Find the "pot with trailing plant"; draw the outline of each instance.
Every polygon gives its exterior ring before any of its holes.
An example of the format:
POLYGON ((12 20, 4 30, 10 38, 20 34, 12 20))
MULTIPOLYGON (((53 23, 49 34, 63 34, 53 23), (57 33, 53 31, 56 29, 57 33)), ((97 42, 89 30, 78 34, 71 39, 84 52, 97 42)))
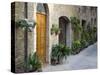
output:
POLYGON ((55 32, 53 28, 51 28, 51 34, 52 36, 55 32))
POLYGON ((29 55, 28 62, 29 68, 29 72, 35 72, 33 71, 41 72, 42 70, 42 65, 40 61, 39 60, 38 56, 36 55, 36 51, 35 53, 29 55))
POLYGON ((55 33, 55 35, 61 34, 60 33, 60 29, 57 24, 52 24, 51 33, 51 35, 55 33))
POLYGON ((56 28, 55 31, 55 35, 59 35, 60 33, 60 28, 56 28))
POLYGON ((34 28, 35 27, 37 23, 33 20, 25 19, 22 19, 18 20, 15 22, 16 26, 16 28, 26 29, 27 27, 28 31, 32 32, 32 28, 34 28))

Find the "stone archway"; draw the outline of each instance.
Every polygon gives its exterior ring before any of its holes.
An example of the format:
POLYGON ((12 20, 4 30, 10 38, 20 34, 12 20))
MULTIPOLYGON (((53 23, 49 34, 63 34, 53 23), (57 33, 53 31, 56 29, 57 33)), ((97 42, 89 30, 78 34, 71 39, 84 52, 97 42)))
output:
POLYGON ((70 22, 68 18, 66 16, 63 16, 59 17, 59 27, 61 30, 59 37, 59 43, 62 44, 66 45, 70 47, 70 41, 71 43, 70 39, 70 35, 71 37, 70 32, 70 26, 69 22, 70 22))
POLYGON ((36 17, 37 23, 36 34, 37 32, 36 37, 36 42, 37 42, 36 46, 36 50, 37 54, 42 62, 44 63, 48 62, 48 57, 50 56, 48 56, 49 42, 49 29, 48 31, 49 27, 49 19, 48 21, 49 14, 48 5, 44 3, 38 3, 37 6, 37 10, 36 17))

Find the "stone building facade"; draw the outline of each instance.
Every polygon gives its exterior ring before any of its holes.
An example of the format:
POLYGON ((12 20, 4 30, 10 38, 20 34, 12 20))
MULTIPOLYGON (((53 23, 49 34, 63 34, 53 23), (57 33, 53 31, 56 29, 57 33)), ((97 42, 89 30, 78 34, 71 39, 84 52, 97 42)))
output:
MULTIPOLYGON (((82 24, 82 28, 86 30, 88 30, 88 27, 92 28, 95 27, 97 28, 97 7, 89 6, 81 6, 78 8, 79 12, 80 24, 81 26, 82 24)), ((97 35, 98 34, 94 35, 97 36, 97 35)), ((80 35, 81 35, 81 34, 80 33, 80 35)))
MULTIPOLYGON (((86 6, 82 6, 84 7, 79 7, 79 13, 81 24, 81 26, 84 22, 86 26, 90 25, 92 25, 92 27, 95 26, 97 26, 97 7, 87 6, 89 7, 86 6)), ((87 28, 88 27, 86 27, 86 28, 87 28)))
MULTIPOLYGON (((45 8, 46 14, 47 12, 46 18, 47 16, 46 25, 46 61, 49 65, 50 63, 50 56, 52 45, 60 43, 59 42, 59 35, 51 35, 51 32, 52 24, 57 24, 59 28, 59 20, 60 22, 59 18, 65 16, 65 18, 69 20, 70 21, 70 17, 74 16, 75 17, 79 18, 82 24, 83 20, 87 21, 86 22, 86 25, 90 24, 88 25, 94 24, 92 25, 97 25, 97 9, 93 7, 81 6, 68 5, 56 4, 48 4, 44 3, 43 5, 45 8), (90 22, 95 22, 93 23, 90 22)), ((25 57, 24 48, 24 30, 20 28, 16 28, 15 31, 15 40, 16 38, 15 43, 15 66, 16 72, 24 72, 24 55, 25 57)), ((37 24, 33 29, 32 32, 28 32, 28 51, 27 49, 28 53, 29 54, 33 52, 37 51, 37 35, 38 31, 37 33, 36 28, 37 24)), ((15 4, 15 21, 16 21, 20 19, 25 19, 25 11, 26 13, 25 8, 26 10, 25 6, 25 2, 17 2, 13 3, 15 4)), ((37 11, 37 7, 38 3, 32 3, 28 2, 27 5, 27 19, 36 21, 37 23, 37 17, 36 15, 37 11)), ((73 34, 72 27, 71 23, 69 22, 66 27, 66 45, 70 47, 71 47, 71 46, 73 39, 73 34)))

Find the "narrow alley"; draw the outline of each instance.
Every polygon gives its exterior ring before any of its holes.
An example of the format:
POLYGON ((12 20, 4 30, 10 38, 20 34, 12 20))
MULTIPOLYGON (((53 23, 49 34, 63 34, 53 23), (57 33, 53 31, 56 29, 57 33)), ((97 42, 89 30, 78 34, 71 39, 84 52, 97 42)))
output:
POLYGON ((97 68, 97 43, 96 43, 92 45, 87 48, 78 54, 77 55, 73 55, 69 56, 65 62, 66 63, 64 63, 60 65, 52 66, 53 65, 48 65, 44 68, 43 69, 44 72, 51 71, 59 71, 70 70, 74 70, 87 69, 93 69, 97 68))

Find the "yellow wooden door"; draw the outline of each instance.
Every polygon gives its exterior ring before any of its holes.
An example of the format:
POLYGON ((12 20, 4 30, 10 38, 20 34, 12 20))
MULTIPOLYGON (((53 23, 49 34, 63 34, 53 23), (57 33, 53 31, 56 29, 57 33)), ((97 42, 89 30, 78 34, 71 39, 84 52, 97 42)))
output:
POLYGON ((38 13, 37 13, 36 17, 37 15, 37 54, 42 62, 43 63, 47 62, 46 61, 46 15, 38 13))

